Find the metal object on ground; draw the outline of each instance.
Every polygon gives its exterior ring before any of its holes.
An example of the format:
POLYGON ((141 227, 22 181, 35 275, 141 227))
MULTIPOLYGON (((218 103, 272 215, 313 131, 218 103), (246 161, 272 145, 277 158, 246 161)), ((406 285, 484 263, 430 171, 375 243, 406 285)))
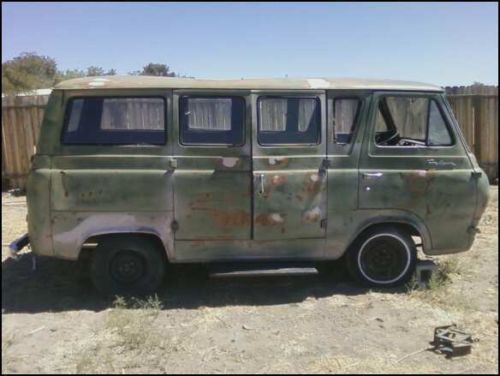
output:
POLYGON ((447 358, 458 356, 463 356, 469 354, 471 350, 472 343, 478 341, 478 339, 473 339, 471 335, 460 330, 458 330, 456 324, 446 326, 436 327, 434 331, 434 339, 431 343, 434 347, 434 351, 446 354, 447 358))
POLYGON ((436 270, 437 266, 432 260, 418 260, 415 271, 415 275, 419 288, 426 288, 432 276, 432 273, 436 270))
POLYGON ((24 189, 16 188, 14 189, 8 190, 8 192, 10 195, 15 197, 24 196, 26 195, 26 191, 24 189))
POLYGON ((19 258, 18 257, 18 253, 26 246, 29 245, 30 241, 28 234, 25 234, 20 237, 9 244, 10 256, 15 259, 19 258))

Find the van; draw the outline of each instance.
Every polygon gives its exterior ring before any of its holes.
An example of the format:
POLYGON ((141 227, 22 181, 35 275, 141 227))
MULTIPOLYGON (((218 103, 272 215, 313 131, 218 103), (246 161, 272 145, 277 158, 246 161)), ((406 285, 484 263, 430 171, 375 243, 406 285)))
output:
POLYGON ((470 249, 488 198, 488 180, 466 143, 441 87, 428 84, 387 80, 325 79, 266 79, 210 80, 158 77, 124 76, 78 78, 58 84, 50 95, 27 184, 28 233, 10 245, 14 255, 29 242, 33 254, 77 261, 85 255, 90 258, 90 276, 98 290, 105 293, 145 293, 158 289, 169 264, 241 262, 298 262, 315 265, 323 261, 344 258, 351 274, 363 284, 376 287, 403 285, 414 273, 419 246, 426 255, 452 254, 470 249))

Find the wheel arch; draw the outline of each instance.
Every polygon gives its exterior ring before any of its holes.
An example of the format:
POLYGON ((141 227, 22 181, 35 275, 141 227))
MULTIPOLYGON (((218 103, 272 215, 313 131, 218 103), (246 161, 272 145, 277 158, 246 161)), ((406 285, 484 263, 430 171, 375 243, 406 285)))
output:
POLYGON ((367 221, 359 226, 357 230, 348 242, 348 246, 345 251, 346 253, 350 248, 354 242, 369 231, 378 228, 382 228, 386 226, 393 226, 401 229, 407 232, 412 236, 420 237, 424 253, 433 248, 432 247, 430 233, 424 224, 419 221, 411 220, 407 218, 402 218, 392 217, 394 218, 374 219, 367 221))

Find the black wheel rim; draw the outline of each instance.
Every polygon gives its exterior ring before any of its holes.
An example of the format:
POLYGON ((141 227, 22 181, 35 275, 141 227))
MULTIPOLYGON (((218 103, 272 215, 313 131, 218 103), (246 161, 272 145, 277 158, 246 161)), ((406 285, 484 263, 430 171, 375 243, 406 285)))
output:
POLYGON ((406 247, 401 241, 396 238, 385 236, 380 236, 370 241, 362 248, 359 260, 362 271, 364 275, 373 282, 390 283, 400 278, 404 273, 408 265, 408 251, 406 247))
POLYGON ((121 250, 112 259, 110 267, 110 271, 112 278, 121 283, 126 284, 131 284, 137 281, 143 277, 146 271, 146 264, 144 258, 136 252, 128 250, 121 250))

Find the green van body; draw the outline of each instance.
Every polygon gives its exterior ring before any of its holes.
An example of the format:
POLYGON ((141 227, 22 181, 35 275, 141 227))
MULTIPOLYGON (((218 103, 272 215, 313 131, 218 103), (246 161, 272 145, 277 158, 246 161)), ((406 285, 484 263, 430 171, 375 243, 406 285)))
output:
POLYGON ((160 240, 170 263, 254 260, 332 260, 340 258, 359 235, 368 229, 381 224, 394 224, 421 238, 423 250, 429 256, 467 251, 472 245, 477 226, 488 199, 488 179, 467 146, 441 88, 432 85, 394 81, 306 79, 206 80, 153 77, 91 77, 62 82, 51 92, 27 184, 28 222, 29 240, 34 254, 72 260, 78 260, 84 244, 99 242, 100 237, 112 234, 148 234, 160 240), (135 97, 147 95, 163 98, 165 102, 166 141, 164 145, 65 145, 62 141, 67 103, 73 98, 90 96, 135 97), (454 141, 452 146, 398 147, 378 147, 375 142, 375 119, 380 97, 408 95, 433 99, 439 106, 454 141), (179 98, 186 95, 242 97, 245 102, 245 136, 243 145, 182 145, 179 141, 179 98), (259 97, 270 96, 317 97, 321 111, 321 136, 318 145, 293 145, 261 146, 258 141, 257 104, 259 97), (360 102, 352 141, 347 145, 334 144, 332 107, 336 98, 359 98, 360 102))

